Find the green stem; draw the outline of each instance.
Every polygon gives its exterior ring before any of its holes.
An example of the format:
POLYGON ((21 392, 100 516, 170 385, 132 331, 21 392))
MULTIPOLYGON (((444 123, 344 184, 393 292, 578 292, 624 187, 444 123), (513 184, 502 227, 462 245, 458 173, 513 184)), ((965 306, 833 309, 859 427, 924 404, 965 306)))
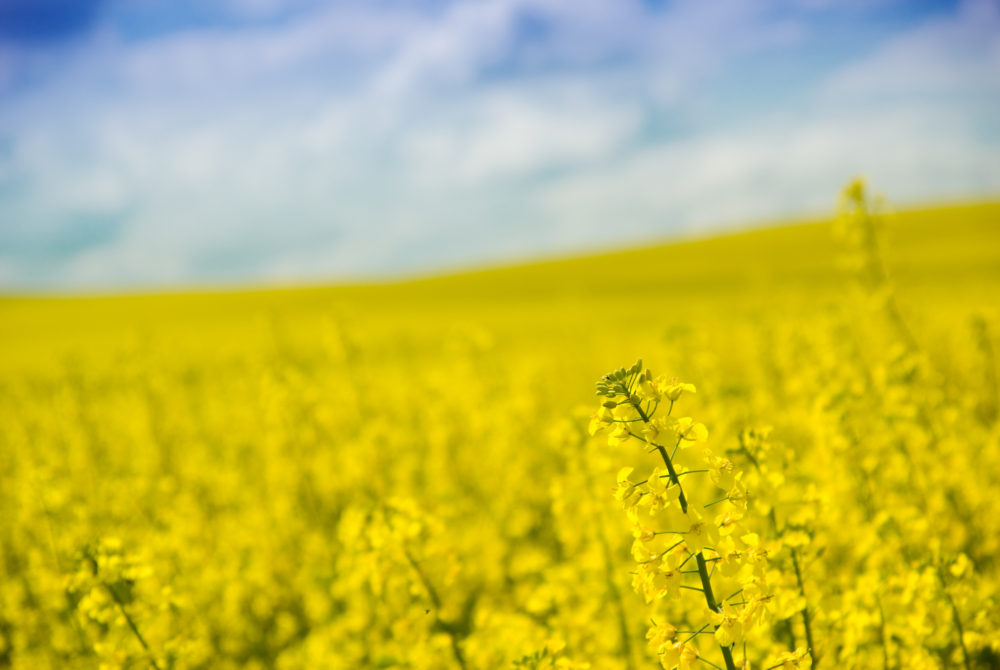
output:
POLYGON ((682 641, 680 644, 685 644, 689 642, 696 637, 701 634, 708 628, 709 624, 705 624, 703 627, 691 633, 689 637, 682 641))
MULTIPOLYGON (((818 667, 819 657, 816 652, 813 638, 811 620, 808 604, 808 599, 805 593, 804 584, 796 550, 792 549, 791 554, 799 591, 805 604, 801 612, 807 643, 807 650, 811 658, 813 668, 818 667)), ((759 462, 745 445, 741 445, 741 450, 751 462, 759 474, 763 474, 759 462)), ((773 506, 769 513, 769 517, 773 531, 779 535, 777 519, 773 506)), ((789 623, 788 630, 792 645, 796 643, 793 629, 789 623)))
POLYGON ((815 648, 812 631, 810 614, 805 593, 804 584, 796 550, 792 549, 791 554, 799 591, 806 603, 801 612, 807 643, 809 653, 812 658, 812 668, 818 667, 819 658, 815 648))
POLYGON ((441 619, 440 614, 442 605, 438 593, 420 566, 404 544, 402 548, 405 557, 424 587, 434 607, 433 614, 436 626, 448 635, 452 652, 458 664, 463 670, 467 670, 467 665, 459 644, 459 637, 454 625, 441 619))
MULTIPOLYGON (((712 589, 709 573, 703 553, 699 551, 695 556, 702 585, 702 589, 708 606, 714 612, 721 613, 721 608, 716 601, 712 589)), ((687 514, 688 505, 677 473, 664 447, 654 443, 649 443, 658 450, 666 466, 672 482, 679 490, 679 500, 683 513, 687 514)), ((727 670, 737 670, 729 647, 720 645, 723 657, 725 661, 727 670)), ((649 418, 640 406, 636 405, 636 409, 643 421, 649 424, 649 418)))
MULTIPOLYGON (((613 556, 604 521, 603 513, 597 520, 597 536, 602 548, 606 584, 610 598, 615 608, 621 643, 621 653, 625 657, 627 670, 635 670, 634 652, 626 614, 625 605, 620 588, 615 578, 615 574, 613 556)), ((589 461, 583 459, 583 470, 586 483, 588 487, 593 487, 593 475, 589 467, 589 461)), ((676 545, 682 544, 683 540, 676 545)))
POLYGON ((885 628, 885 621, 884 610, 881 604, 881 600, 876 596, 880 617, 879 624, 879 631, 881 644, 883 652, 883 670, 889 670, 888 646, 885 628))
POLYGON ((150 648, 146 641, 140 632, 136 624, 125 608, 125 605, 115 590, 108 584, 102 581, 102 584, 112 597, 134 635, 142 647, 149 656, 150 665, 156 670, 162 670, 156 661, 150 648))
POLYGON ((963 663, 966 670, 971 670, 971 664, 968 651, 964 641, 964 628, 955 602, 947 588, 942 570, 939 565, 937 569, 937 574, 944 594, 949 604, 951 610, 954 623, 963 655, 963 663))

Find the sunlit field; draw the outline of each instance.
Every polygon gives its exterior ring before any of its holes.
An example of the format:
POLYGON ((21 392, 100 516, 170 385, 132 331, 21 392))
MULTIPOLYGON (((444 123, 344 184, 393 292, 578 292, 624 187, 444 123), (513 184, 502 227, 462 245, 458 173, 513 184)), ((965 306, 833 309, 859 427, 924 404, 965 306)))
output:
POLYGON ((1000 449, 997 353, 1000 339, 1000 203, 879 213, 856 185, 845 194, 837 220, 795 222, 714 238, 410 281, 352 286, 102 297, 5 297, 0 305, 0 668, 613 668, 995 668, 1000 666, 1000 449))

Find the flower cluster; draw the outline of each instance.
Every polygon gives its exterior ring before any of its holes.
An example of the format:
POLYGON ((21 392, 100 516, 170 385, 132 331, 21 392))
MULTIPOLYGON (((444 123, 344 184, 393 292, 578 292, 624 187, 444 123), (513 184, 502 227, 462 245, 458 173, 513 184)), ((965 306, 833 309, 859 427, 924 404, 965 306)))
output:
POLYGON ((648 602, 665 601, 664 612, 672 621, 655 621, 647 636, 665 669, 689 667, 707 651, 695 642, 700 635, 712 633, 728 670, 736 669, 735 650, 740 650, 745 658, 748 640, 764 631, 770 623, 769 601, 774 597, 767 579, 769 554, 775 549, 747 524, 748 492, 741 470, 727 457, 717 454, 705 444, 709 433, 704 425, 688 417, 677 417, 672 414, 681 395, 695 393, 695 386, 655 376, 639 362, 628 369, 621 368, 603 377, 597 384, 597 394, 605 399, 590 423, 591 433, 608 428, 608 444, 617 447, 635 439, 661 463, 637 476, 634 466, 620 469, 614 497, 621 503, 632 525, 634 570, 633 586, 648 602), (700 592, 699 605, 681 605, 683 590, 700 592))

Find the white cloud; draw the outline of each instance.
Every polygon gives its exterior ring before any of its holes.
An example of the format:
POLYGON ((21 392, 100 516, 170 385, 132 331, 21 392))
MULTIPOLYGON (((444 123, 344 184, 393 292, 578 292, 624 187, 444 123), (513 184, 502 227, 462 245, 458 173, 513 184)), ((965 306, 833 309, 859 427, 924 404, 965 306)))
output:
POLYGON ((594 170, 571 175, 537 194, 544 215, 560 223, 566 245, 589 245, 598 239, 645 239, 681 230, 696 231, 715 224, 743 223, 797 213, 828 213, 833 207, 836 188, 855 174, 867 175, 876 189, 888 195, 891 202, 922 202, 1000 194, 1000 136, 983 136, 983 122, 993 125, 1000 111, 1000 63, 996 59, 1000 37, 1000 12, 995 5, 974 1, 966 3, 956 17, 939 18, 893 39, 867 57, 848 64, 817 84, 813 95, 797 108, 687 139, 645 147, 594 170))
POLYGON ((844 68, 825 83, 821 90, 828 104, 848 104, 883 97, 947 96, 964 95, 1000 95, 1000 4, 990 0, 966 0, 955 15, 932 20, 913 30, 889 40, 866 59, 844 68))
POLYGON ((418 184, 448 186, 463 185, 508 177, 530 177, 534 171, 569 165, 579 166, 602 159, 626 143, 638 130, 642 114, 634 104, 604 100, 572 89, 554 92, 513 89, 478 95, 458 102, 451 110, 434 118, 428 127, 417 127, 409 132, 402 145, 407 170, 418 184))
POLYGON ((683 230, 694 231, 709 225, 744 223, 797 213, 826 214, 833 209, 837 188, 857 173, 867 175, 876 189, 889 195, 893 202, 916 202, 1000 192, 1000 154, 961 126, 961 116, 952 112, 916 110, 908 113, 895 109, 884 113, 860 112, 854 115, 801 118, 786 116, 727 132, 646 149, 592 173, 570 177, 540 192, 539 201, 547 217, 560 223, 567 245, 580 246, 602 238, 607 241, 649 239, 683 230))
MULTIPOLYGON (((967 25, 983 18, 972 5, 954 24, 928 24, 830 78, 804 108, 665 138, 647 129, 670 114, 706 105, 706 83, 741 59, 763 51, 788 49, 805 39, 804 22, 773 18, 766 3, 680 1, 663 13, 649 13, 638 3, 598 0, 506 0, 494 3, 455 3, 438 8, 384 11, 375 3, 336 3, 274 22, 251 23, 250 28, 187 31, 133 44, 105 26, 69 68, 37 88, 0 104, 0 206, 19 220, 16 228, 0 216, 0 234, 34 251, 70 238, 83 215, 115 222, 53 260, 0 250, 0 282, 85 287, 203 280, 340 276, 402 271, 660 235, 677 230, 828 207, 841 181, 862 170, 891 197, 920 199, 1000 189, 994 144, 979 142, 970 124, 988 103, 948 102, 954 81, 973 91, 997 66, 974 62, 990 33, 967 25), (880 81, 904 81, 911 61, 937 74, 929 94, 946 99, 912 105, 913 87, 900 90, 900 103, 874 110, 865 104, 880 81), (974 34, 979 41, 965 52, 952 45, 974 34)), ((258 18, 280 11, 270 3, 248 0, 236 10, 258 18)))

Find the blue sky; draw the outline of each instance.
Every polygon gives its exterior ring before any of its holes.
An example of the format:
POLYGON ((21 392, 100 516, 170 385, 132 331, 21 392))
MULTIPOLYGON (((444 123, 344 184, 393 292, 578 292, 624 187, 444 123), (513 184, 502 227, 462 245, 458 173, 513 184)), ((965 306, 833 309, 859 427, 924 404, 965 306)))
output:
POLYGON ((912 2, 884 0, 686 1, 592 0, 400 1, 150 0, 0 0, 0 289, 98 290, 178 285, 316 281, 407 274, 658 240, 777 217, 829 212, 841 183, 861 173, 895 205, 1000 195, 1000 1, 912 2))

